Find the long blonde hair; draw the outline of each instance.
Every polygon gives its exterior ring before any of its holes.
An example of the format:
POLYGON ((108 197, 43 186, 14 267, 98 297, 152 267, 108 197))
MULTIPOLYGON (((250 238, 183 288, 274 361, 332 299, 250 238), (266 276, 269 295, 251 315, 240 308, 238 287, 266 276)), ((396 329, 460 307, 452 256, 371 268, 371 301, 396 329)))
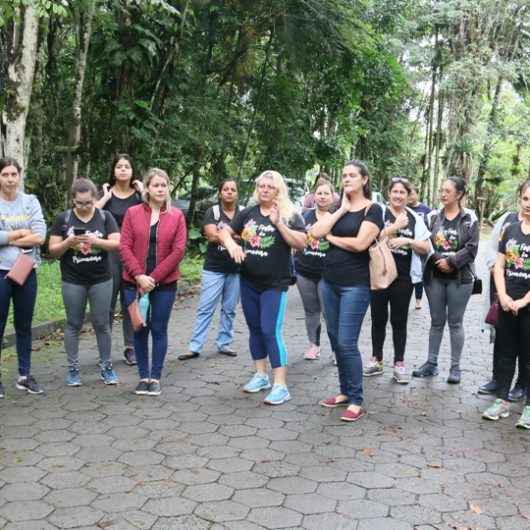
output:
POLYGON ((148 187, 150 183, 154 177, 160 177, 164 179, 168 185, 167 190, 167 196, 164 205, 165 209, 169 210, 171 207, 170 180, 168 174, 163 170, 159 168, 150 168, 145 175, 143 181, 144 186, 144 190, 142 196, 144 202, 149 203, 149 196, 148 187))
POLYGON ((258 186, 262 179, 266 179, 271 180, 278 191, 277 195, 275 199, 278 204, 280 216, 288 221, 296 211, 294 204, 290 200, 288 192, 288 188, 283 177, 279 172, 272 170, 266 170, 257 177, 255 181, 255 188, 253 196, 257 203, 258 201, 258 186))

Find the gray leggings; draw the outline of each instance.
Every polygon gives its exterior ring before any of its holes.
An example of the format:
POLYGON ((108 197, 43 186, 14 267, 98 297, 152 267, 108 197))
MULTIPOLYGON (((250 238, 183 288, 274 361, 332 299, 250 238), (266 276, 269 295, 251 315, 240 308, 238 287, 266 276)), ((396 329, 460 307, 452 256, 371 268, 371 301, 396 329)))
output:
POLYGON ((460 360, 465 338, 463 319, 466 307, 472 292, 473 283, 460 283, 454 280, 442 280, 433 276, 429 284, 424 285, 429 303, 431 316, 431 326, 429 336, 428 361, 433 364, 437 364, 440 346, 446 321, 448 321, 450 335, 451 355, 451 368, 456 370, 460 369, 460 360))
POLYGON ((319 284, 321 280, 312 279, 298 274, 296 284, 300 294, 304 308, 306 329, 309 342, 318 346, 320 345, 321 325, 322 302, 320 296, 319 284))
POLYGON ((70 368, 79 369, 79 335, 84 321, 87 299, 90 304, 90 316, 95 333, 101 362, 105 366, 110 365, 111 351, 111 336, 109 320, 109 313, 112 295, 113 280, 111 279, 92 285, 81 285, 62 282, 62 293, 66 316, 66 324, 64 334, 64 344, 67 355, 68 364, 70 368))

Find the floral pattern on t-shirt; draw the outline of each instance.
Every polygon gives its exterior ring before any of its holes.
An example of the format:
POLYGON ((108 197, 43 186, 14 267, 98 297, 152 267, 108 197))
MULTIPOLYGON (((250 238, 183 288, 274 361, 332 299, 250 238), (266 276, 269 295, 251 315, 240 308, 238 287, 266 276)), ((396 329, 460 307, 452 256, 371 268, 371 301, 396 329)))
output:
POLYGON ((458 231, 452 228, 445 228, 439 230, 436 234, 434 238, 434 244, 435 250, 439 251, 444 255, 449 255, 455 253, 458 249, 459 246, 458 231))
POLYGON ((530 248, 526 245, 521 243, 514 239, 509 239, 506 243, 506 251, 505 255, 506 267, 516 269, 527 272, 530 272, 530 248))
POLYGON ((274 227, 270 225, 258 225, 254 219, 250 219, 244 226, 244 228, 241 234, 241 239, 249 244, 252 249, 259 249, 261 250, 269 248, 273 245, 275 240, 274 236, 271 232, 275 231, 274 227))

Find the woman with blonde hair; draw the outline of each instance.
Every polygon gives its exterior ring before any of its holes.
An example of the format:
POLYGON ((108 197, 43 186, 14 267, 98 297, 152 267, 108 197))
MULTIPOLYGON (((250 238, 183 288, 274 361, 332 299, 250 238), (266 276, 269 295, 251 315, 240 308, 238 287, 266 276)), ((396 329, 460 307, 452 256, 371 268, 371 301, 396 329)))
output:
POLYGON ((178 266, 184 255, 187 234, 185 218, 181 211, 171 206, 169 186, 170 182, 166 172, 157 168, 149 169, 144 181, 144 203, 127 209, 123 223, 120 247, 120 252, 123 263, 123 276, 126 306, 132 304, 138 295, 149 294, 149 308, 145 326, 134 332, 134 345, 140 380, 134 392, 139 395, 161 395, 160 380, 168 345, 168 337, 167 330, 172 307, 175 299, 178 279, 180 275, 178 266), (151 333, 153 346, 151 367, 149 362, 148 343, 149 333, 151 333))
POLYGON ((289 199, 287 185, 279 172, 268 170, 257 177, 254 194, 257 204, 238 213, 229 227, 223 228, 219 233, 219 239, 234 261, 242 264, 240 275, 241 293, 241 303, 250 334, 249 342, 251 354, 255 364, 256 373, 243 388, 245 392, 254 393, 271 388, 268 374, 267 357, 272 368, 274 383, 271 392, 265 397, 265 404, 280 405, 291 398, 286 384, 287 364, 287 354, 282 335, 282 327, 286 306, 288 286, 293 283, 294 273, 292 263, 291 248, 301 250, 305 243, 304 222, 289 199), (234 241, 233 235, 241 236, 241 246, 234 241))

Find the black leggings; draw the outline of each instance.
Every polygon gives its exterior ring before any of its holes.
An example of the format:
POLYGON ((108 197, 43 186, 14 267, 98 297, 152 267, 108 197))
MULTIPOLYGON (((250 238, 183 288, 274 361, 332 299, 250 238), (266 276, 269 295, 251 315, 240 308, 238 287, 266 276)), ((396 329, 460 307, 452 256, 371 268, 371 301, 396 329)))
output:
MULTIPOLYGON (((498 385, 498 397, 505 400, 507 399, 513 377, 515 370, 516 358, 519 354, 519 370, 526 375, 526 382, 530 374, 530 308, 526 307, 519 311, 517 316, 501 310, 496 328, 497 356, 496 376, 498 385)), ((527 397, 527 404, 530 404, 530 385, 526 385, 527 397)))
POLYGON ((386 327, 388 319, 388 307, 390 304, 390 319, 392 327, 394 348, 394 363, 403 361, 404 357, 407 335, 407 325, 409 305, 413 290, 413 286, 410 279, 397 278, 388 289, 372 291, 371 300, 372 336, 372 344, 373 356, 382 362, 383 357, 383 349, 386 333, 386 327))

